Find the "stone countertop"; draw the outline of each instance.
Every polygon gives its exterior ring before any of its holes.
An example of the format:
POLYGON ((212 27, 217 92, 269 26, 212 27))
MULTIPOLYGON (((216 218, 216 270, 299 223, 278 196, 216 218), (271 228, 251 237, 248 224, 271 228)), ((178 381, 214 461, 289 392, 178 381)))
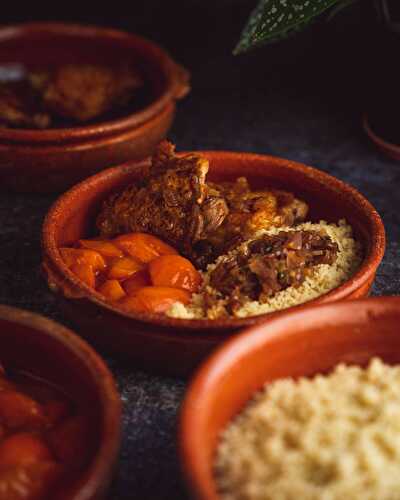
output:
MULTIPOLYGON (((329 54, 335 44, 329 37, 335 37, 335 27, 330 35, 311 33, 297 41, 265 49, 241 58, 233 58, 229 52, 241 20, 236 19, 219 45, 221 34, 218 30, 210 30, 209 38, 197 46, 193 40, 184 45, 179 43, 179 33, 169 37, 163 32, 160 40, 190 68, 193 78, 193 92, 179 105, 176 120, 169 136, 180 150, 223 149, 264 153, 285 157, 315 166, 355 186, 373 203, 383 218, 387 233, 387 250, 372 291, 376 295, 400 294, 400 225, 399 206, 400 165, 383 157, 368 143, 361 130, 361 100, 356 88, 357 75, 351 72, 352 62, 350 56, 330 59, 329 64, 320 57, 322 50, 329 54), (323 46, 314 49, 316 39, 323 46), (345 68, 347 85, 341 76, 345 68)), ((110 496, 111 500, 180 500, 186 498, 179 474, 175 443, 177 414, 185 389, 185 381, 147 374, 111 359, 106 359, 118 381, 125 407, 123 420, 124 432, 120 464, 110 496)), ((38 312, 67 324, 57 308, 53 295, 48 291, 40 273, 40 231, 44 216, 56 195, 0 194, 0 302, 38 312)), ((345 23, 341 40, 352 30, 345 23)), ((244 1, 236 1, 242 12, 249 10, 243 8, 244 1)), ((200 2, 193 2, 193 9, 199 8, 200 2)), ((202 11, 207 20, 215 18, 202 11)), ((148 34, 144 21, 142 33, 148 34)), ((154 10, 156 2, 150 2, 154 10)))

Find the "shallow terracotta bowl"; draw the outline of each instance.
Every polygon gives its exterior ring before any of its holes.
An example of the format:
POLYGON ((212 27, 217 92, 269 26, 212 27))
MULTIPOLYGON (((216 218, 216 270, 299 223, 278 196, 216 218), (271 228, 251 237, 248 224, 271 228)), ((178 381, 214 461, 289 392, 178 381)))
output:
MULTIPOLYGON (((117 191, 141 177, 145 163, 132 163, 104 171, 80 183, 58 199, 46 217, 43 229, 43 263, 49 285, 63 300, 65 312, 79 325, 80 332, 101 347, 118 354, 128 356, 143 367, 160 371, 181 374, 189 373, 215 346, 240 329, 271 318, 271 314, 238 319, 202 320, 186 320, 170 318, 161 315, 125 313, 103 301, 101 296, 80 282, 67 268, 61 258, 58 247, 72 244, 80 238, 96 235, 94 224, 102 202, 113 192, 117 191)), ((384 230, 380 217, 368 201, 353 188, 323 172, 299 163, 273 157, 244 153, 222 152, 200 152, 210 160, 209 179, 222 181, 246 175, 254 188, 273 186, 291 191, 309 203, 311 220, 317 221, 322 218, 329 221, 336 221, 345 217, 352 226, 365 251, 365 257, 359 270, 352 278, 336 289, 316 299, 312 303, 328 302, 359 297, 367 295, 384 252, 385 240, 384 230)))
POLYGON ((62 129, 30 130, 0 128, 0 188, 9 190, 46 192, 63 190, 84 178, 110 165, 116 165, 128 160, 145 158, 152 152, 155 146, 166 134, 172 122, 175 111, 175 102, 189 91, 188 72, 173 61, 165 51, 155 44, 139 36, 104 28, 54 23, 29 23, 0 28, 0 68, 6 70, 17 63, 23 63, 27 68, 65 63, 112 63, 129 61, 137 66, 145 78, 148 94, 142 108, 123 117, 88 125, 62 129))
POLYGON ((270 321, 247 330, 229 341, 210 357, 200 368, 189 387, 181 411, 179 438, 181 462, 188 490, 192 498, 199 500, 215 500, 219 498, 212 470, 219 436, 231 419, 235 417, 252 397, 265 383, 286 377, 311 376, 329 371, 339 363, 366 365, 371 357, 378 356, 389 364, 400 363, 400 297, 392 298, 376 298, 307 307, 276 317, 270 321))
POLYGON ((101 359, 88 344, 66 328, 50 320, 35 314, 21 310, 0 305, 0 362, 13 370, 26 372, 54 384, 66 393, 76 404, 78 414, 84 414, 92 419, 90 442, 94 443, 89 464, 79 477, 55 493, 52 500, 100 500, 105 499, 117 459, 120 445, 121 413, 121 401, 113 377, 101 359))

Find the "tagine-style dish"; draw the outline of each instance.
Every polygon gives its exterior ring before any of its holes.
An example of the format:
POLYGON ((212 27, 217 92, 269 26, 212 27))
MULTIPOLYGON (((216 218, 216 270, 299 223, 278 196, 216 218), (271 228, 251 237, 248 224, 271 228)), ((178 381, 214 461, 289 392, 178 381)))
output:
POLYGON ((43 129, 84 124, 93 120, 111 116, 130 106, 137 96, 137 92, 144 84, 142 76, 132 66, 126 65, 74 64, 66 64, 55 67, 29 71, 21 69, 11 81, 0 81, 0 127, 39 129, 43 129))
POLYGON ((330 374, 307 378, 278 380, 265 386, 222 433, 214 466, 215 476, 222 499, 236 500, 319 499, 388 500, 395 499, 400 488, 400 458, 398 444, 400 440, 400 366, 390 366, 375 357, 366 368, 340 365, 330 374))
POLYGON ((70 482, 86 465, 88 458, 88 420, 76 411, 73 402, 57 388, 42 380, 20 373, 6 372, 0 363, 0 500, 40 500, 53 498, 52 493, 59 485, 70 482))
POLYGON ((64 262, 80 279, 110 301, 126 310, 162 313, 172 317, 189 319, 202 318, 244 317, 278 310, 311 300, 342 284, 358 269, 362 259, 362 249, 353 236, 351 227, 343 220, 332 223, 307 221, 308 207, 306 203, 289 192, 273 189, 254 190, 244 176, 228 182, 212 182, 207 180, 208 160, 197 154, 176 155, 172 144, 165 141, 159 145, 143 179, 115 194, 105 201, 97 220, 98 235, 95 239, 78 241, 72 248, 60 248, 64 262))

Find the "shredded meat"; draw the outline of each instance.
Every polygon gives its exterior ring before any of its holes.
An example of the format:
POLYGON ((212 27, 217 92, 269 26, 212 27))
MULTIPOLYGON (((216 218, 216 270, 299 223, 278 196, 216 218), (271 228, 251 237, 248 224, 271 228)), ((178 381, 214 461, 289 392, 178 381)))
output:
POLYGON ((45 112, 39 108, 37 97, 29 85, 25 82, 0 83, 0 126, 6 127, 42 129, 48 127, 50 123, 50 116, 45 112))
POLYGON ((164 141, 158 147, 152 160, 152 164, 144 180, 127 188, 121 193, 115 195, 105 203, 98 219, 98 226, 102 235, 108 237, 131 231, 142 231, 151 233, 163 239, 176 247, 199 267, 204 268, 218 257, 252 236, 259 230, 273 226, 292 225, 304 220, 308 210, 307 205, 290 194, 282 191, 252 191, 246 179, 242 177, 233 182, 218 183, 206 182, 206 177, 208 170, 208 161, 197 154, 177 156, 171 143, 164 141))
POLYGON ((256 300, 263 303, 280 291, 292 286, 299 287, 312 272, 314 267, 320 264, 333 264, 337 258, 338 248, 337 244, 331 240, 329 236, 315 231, 282 231, 273 236, 265 235, 252 241, 245 247, 222 258, 210 275, 210 283, 213 293, 208 292, 206 307, 212 307, 217 302, 223 300, 227 313, 231 313, 240 307, 249 300, 256 300))
POLYGON ((30 74, 31 85, 41 94, 44 106, 49 110, 60 116, 82 122, 90 120, 103 114, 115 106, 119 107, 127 103, 133 92, 143 84, 142 78, 131 68, 127 66, 109 66, 86 64, 70 64, 60 66, 51 71, 30 74))

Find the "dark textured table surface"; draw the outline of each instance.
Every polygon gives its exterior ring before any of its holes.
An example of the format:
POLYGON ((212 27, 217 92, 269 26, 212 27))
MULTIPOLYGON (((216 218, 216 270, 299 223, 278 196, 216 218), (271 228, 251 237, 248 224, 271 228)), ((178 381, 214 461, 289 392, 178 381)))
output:
MULTIPOLYGON (((399 207, 400 165, 383 157, 368 143, 361 130, 360 121, 364 95, 359 85, 363 62, 359 41, 348 50, 346 44, 359 20, 356 12, 348 19, 340 19, 326 30, 316 30, 300 38, 235 60, 229 52, 251 2, 236 0, 236 14, 227 19, 224 14, 227 1, 221 1, 220 10, 209 12, 198 0, 193 0, 184 15, 197 21, 191 26, 186 23, 157 31, 152 23, 159 2, 149 2, 147 14, 131 25, 115 19, 115 25, 137 30, 162 42, 192 71, 193 89, 191 95, 179 105, 178 113, 170 137, 180 149, 229 149, 272 154, 300 161, 322 169, 355 186, 373 203, 383 218, 388 238, 386 255, 377 276, 372 293, 379 295, 400 294, 400 224, 399 207), (204 25, 208 36, 202 37, 204 25)), ((114 359, 106 359, 117 378, 125 406, 123 419, 124 433, 120 464, 110 498, 114 500, 186 499, 180 477, 176 454, 176 432, 177 414, 185 389, 185 381, 146 374, 130 366, 121 366, 114 359)), ((66 323, 39 273, 40 255, 40 231, 43 218, 56 195, 1 194, 0 199, 0 302, 35 311, 66 323)))

